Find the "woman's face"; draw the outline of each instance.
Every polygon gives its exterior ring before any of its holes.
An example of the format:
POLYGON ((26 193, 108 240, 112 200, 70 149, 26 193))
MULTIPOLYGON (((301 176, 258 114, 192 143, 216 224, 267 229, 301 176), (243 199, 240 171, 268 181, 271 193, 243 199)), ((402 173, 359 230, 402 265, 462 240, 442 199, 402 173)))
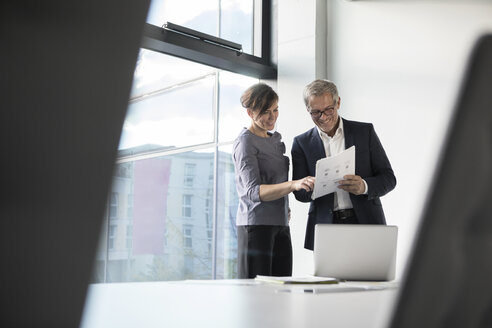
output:
POLYGON ((248 113, 252 120, 252 124, 257 128, 261 130, 267 131, 271 131, 275 129, 275 124, 279 114, 278 107, 278 101, 274 101, 270 107, 262 114, 260 115, 256 112, 254 112, 248 109, 248 113))

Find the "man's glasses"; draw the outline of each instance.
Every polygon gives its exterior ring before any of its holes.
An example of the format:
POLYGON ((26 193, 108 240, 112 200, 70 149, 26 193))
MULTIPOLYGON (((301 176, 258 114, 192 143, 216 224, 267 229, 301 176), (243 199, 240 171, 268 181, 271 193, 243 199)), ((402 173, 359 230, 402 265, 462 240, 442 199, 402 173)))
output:
POLYGON ((315 110, 309 111, 310 114, 313 119, 319 119, 322 115, 323 114, 327 115, 333 113, 335 109, 335 105, 336 103, 335 101, 334 105, 328 107, 323 110, 315 110))

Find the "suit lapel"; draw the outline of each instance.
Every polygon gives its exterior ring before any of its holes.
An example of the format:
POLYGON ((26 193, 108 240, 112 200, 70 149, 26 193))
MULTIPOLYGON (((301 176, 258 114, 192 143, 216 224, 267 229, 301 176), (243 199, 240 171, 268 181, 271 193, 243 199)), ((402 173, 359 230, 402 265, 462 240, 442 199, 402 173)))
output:
MULTIPOLYGON (((354 129, 350 121, 343 119, 344 132, 345 144, 345 149, 347 149, 355 145, 354 129)), ((358 174, 357 155, 357 147, 356 149, 356 157, 355 174, 358 174)), ((353 204, 355 200, 355 196, 351 193, 349 193, 352 202, 353 204)))
POLYGON ((345 149, 347 149, 354 145, 354 135, 351 123, 348 121, 344 119, 342 119, 343 121, 344 134, 345 142, 345 149))
POLYGON ((310 153, 311 158, 315 161, 319 160, 317 159, 325 158, 326 156, 325 150, 321 139, 318 132, 317 128, 316 127, 311 130, 310 137, 310 143, 312 151, 311 155, 310 153))

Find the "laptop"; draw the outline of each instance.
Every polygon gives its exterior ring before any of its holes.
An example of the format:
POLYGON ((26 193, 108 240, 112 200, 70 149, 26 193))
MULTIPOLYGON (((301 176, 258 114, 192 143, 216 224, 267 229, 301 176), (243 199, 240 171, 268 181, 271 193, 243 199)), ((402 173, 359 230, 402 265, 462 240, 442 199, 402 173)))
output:
POLYGON ((370 281, 385 281, 394 280, 395 276, 397 236, 398 230, 396 226, 379 225, 343 224, 316 224, 315 229, 314 256, 314 276, 331 277, 347 280, 370 281))

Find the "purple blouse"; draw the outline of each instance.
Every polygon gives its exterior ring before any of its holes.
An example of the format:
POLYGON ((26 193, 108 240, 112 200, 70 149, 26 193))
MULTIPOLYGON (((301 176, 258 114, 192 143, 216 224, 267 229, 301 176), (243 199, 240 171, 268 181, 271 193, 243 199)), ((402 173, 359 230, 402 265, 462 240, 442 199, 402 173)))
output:
POLYGON ((288 226, 288 197, 287 195, 277 200, 261 202, 259 195, 259 188, 261 184, 275 184, 284 182, 288 180, 289 158, 284 155, 286 149, 279 133, 275 132, 267 138, 257 136, 245 128, 244 128, 236 139, 233 146, 233 159, 235 168, 236 186, 239 197, 239 204, 236 219, 236 225, 267 225, 288 226))

